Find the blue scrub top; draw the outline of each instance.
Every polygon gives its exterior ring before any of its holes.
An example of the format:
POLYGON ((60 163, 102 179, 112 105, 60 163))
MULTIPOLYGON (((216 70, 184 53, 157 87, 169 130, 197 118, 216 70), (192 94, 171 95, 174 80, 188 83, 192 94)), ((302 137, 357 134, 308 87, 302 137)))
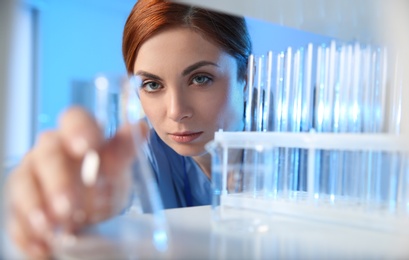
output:
POLYGON ((182 156, 178 154, 160 139, 156 132, 152 129, 147 145, 148 144, 147 155, 152 167, 154 173, 156 177, 163 204, 165 209, 172 208, 207 205, 211 204, 211 182, 210 180, 191 157, 182 156))

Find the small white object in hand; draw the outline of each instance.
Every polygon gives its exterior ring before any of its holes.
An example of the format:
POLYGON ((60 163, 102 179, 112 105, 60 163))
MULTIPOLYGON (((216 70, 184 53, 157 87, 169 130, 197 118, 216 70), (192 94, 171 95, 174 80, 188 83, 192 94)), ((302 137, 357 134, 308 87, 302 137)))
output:
POLYGON ((91 186, 95 184, 97 177, 100 163, 100 159, 98 153, 94 150, 89 150, 85 155, 82 165, 81 172, 81 176, 83 183, 87 186, 91 186))

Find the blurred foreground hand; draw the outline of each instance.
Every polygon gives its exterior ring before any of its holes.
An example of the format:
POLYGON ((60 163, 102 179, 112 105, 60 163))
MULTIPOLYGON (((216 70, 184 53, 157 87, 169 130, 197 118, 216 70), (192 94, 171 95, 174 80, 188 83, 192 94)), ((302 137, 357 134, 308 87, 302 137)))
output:
MULTIPOLYGON (((6 183, 6 225, 10 235, 13 240, 23 252, 32 257, 48 257, 52 252, 52 243, 56 232, 71 234, 83 227, 90 224, 96 223, 118 214, 127 204, 130 197, 131 179, 130 169, 135 153, 131 125, 124 125, 110 140, 105 140, 102 132, 94 118, 83 109, 74 107, 66 111, 61 117, 58 129, 42 133, 32 150, 28 152, 18 166, 10 175, 6 183)), ((136 126, 146 137, 148 130, 146 123, 142 122, 136 126)))

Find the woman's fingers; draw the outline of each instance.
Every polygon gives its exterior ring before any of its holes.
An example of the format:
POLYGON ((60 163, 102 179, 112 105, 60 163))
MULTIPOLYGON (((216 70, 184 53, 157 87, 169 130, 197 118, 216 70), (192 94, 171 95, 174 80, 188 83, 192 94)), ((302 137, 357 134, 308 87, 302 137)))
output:
POLYGON ((50 248, 46 241, 42 238, 38 238, 34 233, 27 232, 30 228, 27 223, 25 218, 21 218, 17 213, 13 218, 9 219, 7 224, 7 228, 10 235, 13 240, 22 251, 28 255, 32 256, 36 259, 45 259, 50 253, 50 248))
POLYGON ((87 205, 87 215, 92 215, 91 222, 96 222, 109 216, 116 214, 122 210, 129 202, 132 183, 132 176, 131 165, 135 157, 135 144, 134 140, 135 130, 139 132, 146 138, 148 130, 146 123, 142 123, 136 126, 126 125, 119 129, 116 135, 102 145, 99 151, 100 165, 97 181, 94 186, 90 187, 88 192, 93 195, 88 196, 87 205))
POLYGON ((14 241, 26 252, 36 256, 41 256, 47 253, 49 249, 47 242, 52 233, 52 229, 43 198, 37 183, 30 169, 30 154, 29 154, 8 180, 7 204, 6 213, 7 227, 14 241))
POLYGON ((77 196, 79 189, 78 185, 79 181, 77 172, 79 171, 81 160, 79 159, 73 159, 68 156, 63 146, 59 133, 55 132, 50 132, 43 134, 39 137, 38 148, 32 154, 32 163, 34 172, 36 179, 40 185, 43 195, 47 202, 47 206, 51 211, 54 218, 63 221, 68 221, 72 214, 71 214, 75 207, 74 203, 77 201, 76 195, 77 196))
POLYGON ((78 107, 74 107, 69 109, 60 117, 59 126, 59 132, 61 136, 64 145, 67 151, 70 156, 82 159, 86 153, 90 150, 98 150, 99 146, 102 145, 104 139, 103 134, 95 119, 88 113, 83 109, 78 107))

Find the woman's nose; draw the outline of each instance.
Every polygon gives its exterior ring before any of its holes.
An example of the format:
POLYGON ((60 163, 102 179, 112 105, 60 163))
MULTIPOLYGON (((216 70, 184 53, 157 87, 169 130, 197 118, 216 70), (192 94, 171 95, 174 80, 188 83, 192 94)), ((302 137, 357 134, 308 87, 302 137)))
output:
POLYGON ((175 121, 179 121, 187 119, 192 117, 193 114, 193 110, 191 106, 188 98, 184 90, 176 90, 178 91, 173 91, 170 93, 168 107, 168 114, 169 118, 175 121))

